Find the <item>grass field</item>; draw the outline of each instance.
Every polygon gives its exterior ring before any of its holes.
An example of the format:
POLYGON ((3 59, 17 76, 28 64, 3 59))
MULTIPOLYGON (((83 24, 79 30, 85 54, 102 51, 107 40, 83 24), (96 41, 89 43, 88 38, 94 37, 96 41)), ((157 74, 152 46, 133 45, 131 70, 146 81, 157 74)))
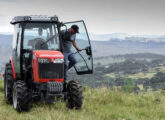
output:
MULTIPOLYGON (((144 73, 145 72, 141 72, 134 74, 126 74, 120 73, 121 78, 122 77, 134 79, 145 78, 149 78, 149 79, 153 77, 154 77, 154 75, 158 72, 165 72, 165 66, 160 66, 162 67, 150 68, 148 72, 144 73), (159 70, 156 70, 157 69, 159 70)), ((105 76, 113 78, 117 78, 116 77, 115 73, 108 73, 110 74, 106 74, 105 76)))
POLYGON ((128 75, 128 78, 136 79, 143 78, 151 78, 157 73, 151 73, 153 72, 149 73, 145 73, 139 72, 139 73, 132 75, 128 75))
POLYGON ((84 88, 84 98, 83 102, 84 102, 83 106, 81 110, 71 110, 67 109, 64 102, 58 102, 51 105, 46 105, 42 103, 34 104, 32 104, 32 108, 29 112, 17 113, 13 108, 13 106, 6 104, 4 100, 3 87, 3 83, 1 79, 0 81, 0 120, 165 120, 165 93, 164 91, 160 91, 147 93, 142 93, 138 95, 137 95, 130 93, 124 93, 117 91, 113 91, 108 89, 104 87, 95 89, 91 89, 87 87, 84 88))
MULTIPOLYGON (((131 75, 120 74, 121 77, 128 78, 136 79, 143 78, 152 78, 156 73, 157 72, 153 73, 155 72, 145 73, 140 72, 136 74, 131 74, 133 75, 129 74, 131 75)), ((104 75, 112 78, 116 78, 116 75, 113 73, 111 73, 109 74, 104 75)))

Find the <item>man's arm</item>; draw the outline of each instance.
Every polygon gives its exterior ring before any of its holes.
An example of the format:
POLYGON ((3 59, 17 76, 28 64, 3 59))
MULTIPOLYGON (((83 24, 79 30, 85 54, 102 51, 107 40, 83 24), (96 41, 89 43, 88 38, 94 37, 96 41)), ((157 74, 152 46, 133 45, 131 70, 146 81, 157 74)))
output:
POLYGON ((79 48, 78 48, 76 43, 74 39, 74 41, 72 43, 76 50, 77 49, 79 51, 83 50, 79 48))

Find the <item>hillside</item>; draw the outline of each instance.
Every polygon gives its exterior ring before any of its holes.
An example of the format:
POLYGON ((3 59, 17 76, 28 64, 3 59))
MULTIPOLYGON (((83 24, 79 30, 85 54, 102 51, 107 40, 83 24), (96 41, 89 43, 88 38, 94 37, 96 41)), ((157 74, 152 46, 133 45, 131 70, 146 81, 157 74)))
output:
POLYGON ((91 41, 92 45, 94 57, 103 57, 108 55, 112 55, 127 54, 144 53, 151 53, 160 54, 164 54, 165 48, 165 43, 164 41, 160 42, 158 38, 158 41, 142 41, 146 39, 142 38, 140 40, 135 38, 129 38, 125 40, 118 39, 114 39, 107 41, 91 41))
POLYGON ((124 93, 119 91, 120 90, 111 90, 107 88, 103 87, 101 88, 93 89, 85 87, 84 90, 84 95, 83 106, 81 110, 71 110, 67 109, 64 102, 60 101, 51 105, 46 105, 42 103, 32 104, 32 109, 28 112, 21 113, 17 113, 13 108, 13 106, 6 104, 4 100, 3 93, 3 82, 4 81, 0 80, 0 120, 56 120, 110 120, 163 120, 165 117, 165 91, 161 91, 146 93, 148 94, 141 93, 137 95, 135 94, 124 93))
MULTIPOLYGON (((164 88, 165 81, 160 77, 165 74, 165 53, 164 55, 165 47, 165 42, 164 37, 151 38, 137 37, 126 37, 122 39, 110 37, 112 38, 106 41, 101 41, 103 40, 97 41, 91 40, 92 47, 94 60, 94 73, 91 75, 86 75, 80 76, 76 75, 75 70, 70 70, 69 77, 70 79, 74 79, 80 81, 83 85, 87 85, 91 87, 99 87, 103 85, 105 86, 124 87, 131 83, 132 87, 132 91, 139 92, 139 86, 143 86, 141 91, 147 91, 151 89, 156 90, 164 88), (158 85, 153 81, 157 80, 157 75, 158 75, 158 85), (156 74, 160 72, 160 74, 156 74)), ((4 56, 0 60, 0 73, 4 72, 5 63, 9 61, 11 54, 12 35, 0 35, 0 56, 4 56)), ((81 40, 82 45, 84 40, 81 40)))
MULTIPOLYGON (((124 39, 111 37, 105 41, 102 41, 105 39, 103 39, 104 37, 101 39, 102 36, 98 36, 96 37, 100 39, 96 41, 95 41, 93 37, 91 37, 91 41, 93 52, 94 57, 99 57, 105 55, 117 55, 122 54, 139 53, 144 53, 148 52, 149 53, 164 54, 165 48, 165 37, 161 36, 163 37, 158 36, 157 38, 147 38, 147 36, 145 37, 125 37, 124 39)), ((0 34, 0 47, 10 47, 11 50, 12 42, 12 35, 6 35, 0 34)), ((11 54, 11 52, 8 52, 8 54, 11 54)))

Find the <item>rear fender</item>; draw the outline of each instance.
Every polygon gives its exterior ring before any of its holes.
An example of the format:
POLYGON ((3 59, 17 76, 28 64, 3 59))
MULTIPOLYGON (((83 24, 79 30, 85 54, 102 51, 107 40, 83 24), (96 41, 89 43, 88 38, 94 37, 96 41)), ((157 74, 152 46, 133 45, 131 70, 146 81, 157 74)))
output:
POLYGON ((10 60, 10 62, 12 66, 13 78, 14 79, 16 79, 16 75, 14 65, 13 57, 11 57, 10 60))

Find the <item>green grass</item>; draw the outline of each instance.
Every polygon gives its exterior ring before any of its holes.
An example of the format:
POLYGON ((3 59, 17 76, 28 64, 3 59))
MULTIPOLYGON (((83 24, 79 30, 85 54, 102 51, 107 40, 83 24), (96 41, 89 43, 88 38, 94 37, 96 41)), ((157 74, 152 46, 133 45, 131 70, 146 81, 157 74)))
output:
MULTIPOLYGON (((129 78, 133 79, 146 78, 152 78, 156 73, 157 72, 153 73, 153 72, 148 73, 144 73, 140 72, 136 74, 124 75, 126 74, 120 74, 120 77, 129 78)), ((105 74, 105 76, 113 78, 116 78, 116 75, 113 73, 108 73, 110 74, 105 74)))
MULTIPOLYGON (((120 77, 127 78, 136 79, 143 78, 147 78, 152 79, 150 78, 154 77, 155 74, 159 72, 161 72, 165 73, 165 66, 161 65, 163 66, 151 68, 147 71, 149 72, 143 73, 145 72, 139 72, 135 74, 125 74, 121 72, 119 73, 120 75, 120 77)), ((119 75, 114 73, 113 73, 109 73, 104 75, 107 77, 110 77, 114 79, 117 78, 115 77, 119 75)), ((104 67, 110 67, 108 65, 104 67)))
POLYGON ((108 73, 110 74, 106 74, 105 76, 113 78, 116 78, 116 75, 113 73, 108 73))
POLYGON ((137 95, 130 93, 125 93, 118 91, 108 89, 104 87, 95 89, 93 89, 86 87, 84 89, 84 98, 83 103, 84 103, 81 110, 71 110, 67 109, 64 102, 58 102, 51 105, 46 105, 42 103, 34 104, 32 104, 32 109, 28 112, 18 113, 14 110, 12 105, 9 105, 5 103, 2 90, 3 84, 2 80, 0 80, 0 120, 165 120, 165 92, 163 91, 144 93, 137 95))
POLYGON ((136 79, 143 78, 151 78, 157 73, 145 73, 139 72, 139 73, 131 75, 128 75, 128 78, 136 79))

